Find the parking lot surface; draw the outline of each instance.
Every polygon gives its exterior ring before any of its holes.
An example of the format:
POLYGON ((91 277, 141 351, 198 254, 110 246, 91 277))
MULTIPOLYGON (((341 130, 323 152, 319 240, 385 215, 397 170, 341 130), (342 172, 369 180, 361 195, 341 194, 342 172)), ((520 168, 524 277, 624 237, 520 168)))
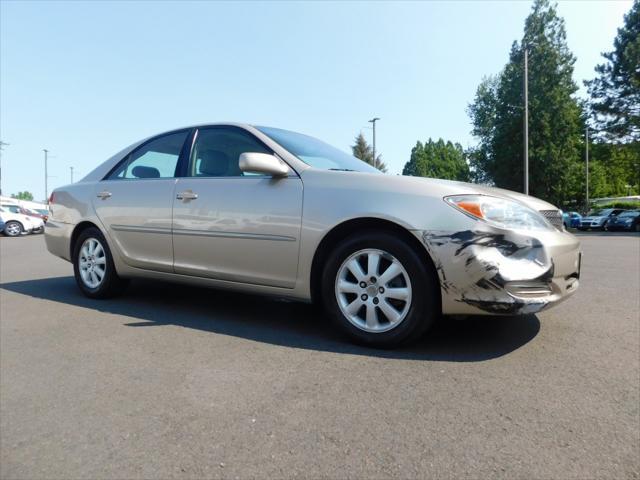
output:
POLYGON ((311 305, 163 283, 134 282, 124 296, 106 302, 84 298, 74 284, 71 265, 47 253, 42 236, 0 240, 0 478, 249 478, 253 477, 350 478, 640 478, 640 236, 636 234, 591 234, 580 235, 584 253, 581 287, 574 296, 553 310, 521 318, 442 319, 420 344, 393 351, 377 351, 349 345, 311 305))

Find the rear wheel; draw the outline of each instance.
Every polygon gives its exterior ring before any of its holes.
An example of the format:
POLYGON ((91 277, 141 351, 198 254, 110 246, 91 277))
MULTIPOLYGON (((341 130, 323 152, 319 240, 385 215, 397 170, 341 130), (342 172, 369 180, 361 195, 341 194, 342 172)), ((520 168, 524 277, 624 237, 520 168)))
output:
POLYGON ((385 232, 364 232, 346 239, 334 251, 326 263, 322 280, 324 306, 340 328, 355 341, 365 345, 388 348, 418 339, 433 322, 439 313, 439 289, 426 261, 404 242, 393 235, 385 232))
POLYGON ((73 262, 76 282, 83 293, 90 298, 109 298, 121 292, 125 287, 127 282, 119 277, 115 269, 112 256, 105 238, 97 228, 92 227, 81 232, 75 243, 73 262))
POLYGON ((4 230, 4 234, 7 236, 12 237, 16 237, 21 235, 23 231, 23 227, 19 222, 15 221, 10 221, 5 224, 4 230))

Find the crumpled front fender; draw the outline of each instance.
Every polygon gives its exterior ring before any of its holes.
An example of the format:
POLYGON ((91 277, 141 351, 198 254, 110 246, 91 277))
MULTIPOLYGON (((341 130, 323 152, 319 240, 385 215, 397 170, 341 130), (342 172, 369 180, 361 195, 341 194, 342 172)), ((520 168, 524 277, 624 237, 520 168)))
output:
POLYGON ((537 312, 567 295, 553 281, 556 272, 553 258, 547 246, 535 236, 535 232, 522 233, 495 229, 487 225, 477 224, 474 229, 455 232, 434 231, 422 232, 421 237, 433 260, 440 279, 444 314, 484 313, 517 315, 537 312))

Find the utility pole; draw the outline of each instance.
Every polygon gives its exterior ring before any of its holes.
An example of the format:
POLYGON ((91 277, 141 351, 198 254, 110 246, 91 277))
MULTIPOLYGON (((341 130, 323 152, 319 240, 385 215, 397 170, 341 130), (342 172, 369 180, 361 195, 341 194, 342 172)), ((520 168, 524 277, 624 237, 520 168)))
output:
POLYGON ((527 196, 529 193, 529 175, 528 170, 529 166, 528 151, 528 51, 526 47, 524 49, 524 86, 523 84, 524 92, 524 168, 524 192, 527 196))
POLYGON ((376 121, 380 120, 380 118, 376 117, 372 119, 367 122, 372 123, 373 127, 373 166, 377 169, 376 148, 376 121))
POLYGON ((43 149, 44 155, 44 171, 45 193, 45 202, 49 201, 48 200, 48 152, 50 152, 46 149, 43 149))
POLYGON ((73 183, 73 178, 74 168, 72 165, 70 168, 70 183, 73 183))
POLYGON ((8 143, 1 141, 0 142, 0 196, 2 195, 1 178, 1 157, 2 153, 1 153, 4 148, 2 147, 10 145, 8 143))
POLYGON ((585 128, 585 150, 586 172, 586 204, 585 209, 586 207, 585 213, 589 213, 589 129, 588 124, 585 128))

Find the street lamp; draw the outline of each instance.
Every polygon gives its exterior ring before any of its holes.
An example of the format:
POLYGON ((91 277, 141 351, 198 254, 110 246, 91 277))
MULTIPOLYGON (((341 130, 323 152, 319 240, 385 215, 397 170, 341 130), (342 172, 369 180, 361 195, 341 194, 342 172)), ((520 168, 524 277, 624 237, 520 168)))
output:
POLYGON ((376 121, 380 120, 380 117, 376 117, 372 119, 367 122, 372 123, 373 127, 373 166, 377 169, 376 150, 376 121))
POLYGON ((2 195, 1 180, 1 153, 3 149, 4 146, 7 146, 11 144, 1 141, 0 142, 0 196, 2 195))
POLYGON ((586 201, 585 210, 588 214, 589 210, 589 127, 588 124, 585 128, 585 153, 586 175, 586 201))
POLYGON ((43 149, 44 155, 44 170, 45 192, 45 202, 48 201, 48 152, 50 152, 46 149, 43 149))
POLYGON ((528 50, 526 46, 524 49, 524 83, 523 87, 524 91, 524 168, 524 192, 527 196, 529 193, 529 175, 528 170, 529 166, 528 151, 528 79, 528 50))

